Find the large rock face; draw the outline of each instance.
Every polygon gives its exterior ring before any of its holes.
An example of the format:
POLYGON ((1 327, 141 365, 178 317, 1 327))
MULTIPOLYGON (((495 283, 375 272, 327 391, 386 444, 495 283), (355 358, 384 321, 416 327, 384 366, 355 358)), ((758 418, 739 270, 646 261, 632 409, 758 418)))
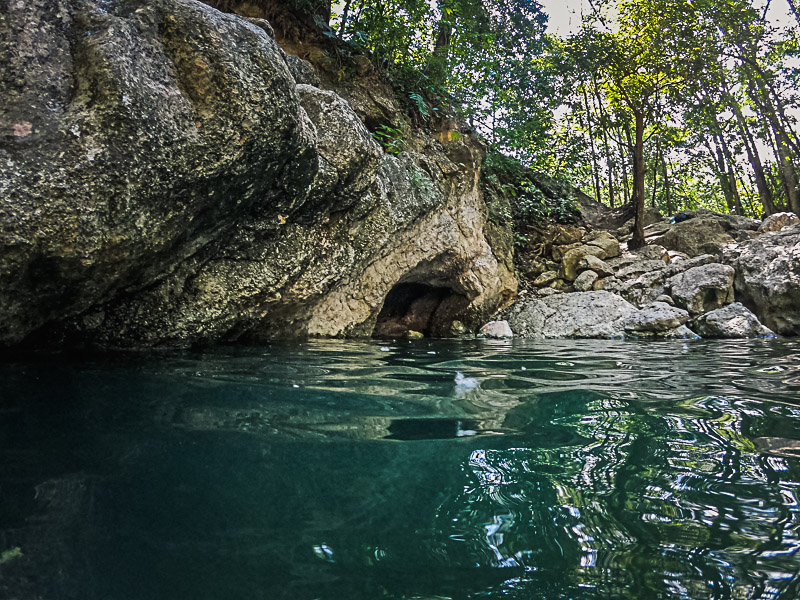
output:
POLYGON ((149 284, 216 239, 250 211, 286 210, 313 179, 317 160, 312 133, 295 99, 294 84, 275 42, 261 30, 189 0, 142 2, 75 2, 63 0, 0 3, 0 129, 3 134, 0 149, 0 340, 15 343, 46 322, 84 311, 97 304, 149 284))
POLYGON ((736 269, 735 288, 737 298, 758 316, 759 320, 776 333, 783 335, 800 335, 800 225, 793 225, 774 232, 768 232, 756 238, 741 243, 728 249, 725 254, 725 261, 736 269))
POLYGON ((0 3, 0 218, 0 344, 85 342, 134 347, 294 335, 370 335, 393 286, 414 284, 439 294, 429 326, 446 329, 454 318, 476 324, 515 292, 515 281, 484 238, 485 210, 478 183, 483 148, 465 135, 443 145, 431 138, 397 157, 384 154, 349 103, 334 92, 296 82, 269 30, 191 0, 34 0, 0 3))

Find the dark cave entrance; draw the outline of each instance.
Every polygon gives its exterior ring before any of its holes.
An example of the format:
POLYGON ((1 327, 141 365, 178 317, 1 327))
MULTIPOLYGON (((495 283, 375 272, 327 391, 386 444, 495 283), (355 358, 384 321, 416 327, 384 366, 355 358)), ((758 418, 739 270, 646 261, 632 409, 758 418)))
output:
POLYGON ((450 335, 453 323, 459 313, 464 311, 470 302, 467 298, 457 294, 447 287, 440 287, 419 283, 399 283, 394 286, 387 295, 382 309, 378 316, 373 336, 379 338, 406 336, 409 331, 416 331, 430 337, 444 337, 450 335))

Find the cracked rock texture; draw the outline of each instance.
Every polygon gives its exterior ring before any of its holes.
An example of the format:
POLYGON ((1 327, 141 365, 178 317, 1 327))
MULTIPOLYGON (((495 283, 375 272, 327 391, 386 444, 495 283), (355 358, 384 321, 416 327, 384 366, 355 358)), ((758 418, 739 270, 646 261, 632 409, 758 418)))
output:
POLYGON ((689 318, 689 313, 660 302, 656 302, 639 309, 618 295, 605 291, 591 291, 560 294, 518 303, 508 311, 508 321, 514 334, 519 336, 537 339, 550 338, 692 338, 697 336, 683 325, 689 318))
POLYGON ((726 249, 724 260, 735 269, 735 286, 737 299, 756 314, 760 321, 775 333, 791 336, 800 335, 800 225, 791 225, 776 231, 769 232, 726 249))
POLYGON ((81 344, 141 347, 294 336, 370 335, 387 294, 397 283, 417 283, 449 290, 447 317, 475 326, 517 290, 507 256, 493 250, 484 235, 487 214, 478 182, 485 149, 469 136, 415 134, 407 152, 388 156, 363 125, 378 113, 394 124, 402 110, 373 74, 335 90, 317 88, 312 66, 284 53, 271 36, 269 25, 225 14, 193 0, 31 0, 0 3, 0 288, 0 346, 28 345, 47 347, 81 344), (299 86, 292 73, 304 75, 299 86))
POLYGON ((693 326, 696 332, 705 338, 729 338, 774 337, 774 333, 768 328, 762 325, 755 315, 739 302, 735 302, 726 306, 707 313, 698 318, 693 326))

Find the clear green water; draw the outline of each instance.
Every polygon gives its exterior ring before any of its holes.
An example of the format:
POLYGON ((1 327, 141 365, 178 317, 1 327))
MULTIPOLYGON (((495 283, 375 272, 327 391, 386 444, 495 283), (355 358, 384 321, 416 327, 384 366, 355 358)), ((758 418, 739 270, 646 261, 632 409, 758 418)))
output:
POLYGON ((194 353, 76 357, 0 364, 0 554, 0 598, 104 600, 474 598, 531 599, 800 599, 800 340, 735 343, 497 342, 405 342, 396 344, 328 342, 194 353), (457 372, 476 381, 456 385, 457 372))

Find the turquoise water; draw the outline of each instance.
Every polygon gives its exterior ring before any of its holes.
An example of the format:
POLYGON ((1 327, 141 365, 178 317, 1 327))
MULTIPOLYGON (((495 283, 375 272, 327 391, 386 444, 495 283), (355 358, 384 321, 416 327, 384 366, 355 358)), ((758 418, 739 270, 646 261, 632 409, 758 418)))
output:
POLYGON ((0 363, 0 554, 0 598, 85 599, 454 599, 800 599, 800 341, 710 342, 424 342, 325 342, 197 352, 65 357, 0 363))

